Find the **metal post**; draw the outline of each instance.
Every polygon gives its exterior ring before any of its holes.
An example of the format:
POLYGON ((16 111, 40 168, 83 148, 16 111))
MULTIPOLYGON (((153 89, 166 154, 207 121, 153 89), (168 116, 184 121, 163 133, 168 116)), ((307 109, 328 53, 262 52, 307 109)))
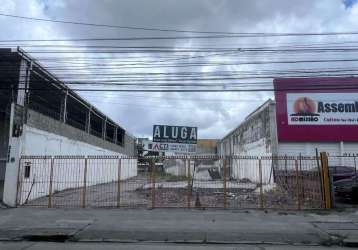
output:
MULTIPOLYGON (((355 172, 355 176, 357 176, 357 166, 356 161, 356 157, 354 154, 353 158, 354 156, 354 164, 355 172)), ((356 182, 355 185, 356 183, 356 187, 357 185, 358 178, 355 178, 356 182)), ((353 191, 353 195, 357 195, 354 193, 353 191)))
POLYGON ((227 206, 227 157, 224 158, 223 167, 223 184, 224 200, 224 207, 226 210, 227 206))
POLYGON ((287 161, 287 156, 286 154, 284 159, 285 171, 285 185, 288 189, 288 176, 287 161))
POLYGON ((301 199, 299 183, 299 175, 298 162, 296 158, 295 161, 296 183, 296 188, 297 204, 297 209, 300 210, 301 208, 301 199))
POLYGON ((155 161, 154 159, 150 161, 151 167, 151 179, 152 185, 151 194, 152 202, 151 206, 153 210, 155 207, 155 161))
POLYGON ((92 108, 91 106, 88 110, 88 112, 86 116, 86 131, 89 135, 91 132, 91 118, 92 108))
POLYGON ((102 120, 102 139, 105 140, 106 140, 106 135, 107 131, 106 130, 107 122, 107 118, 106 116, 104 120, 102 120))
MULTIPOLYGON (((302 170, 302 155, 300 152, 299 157, 299 181, 301 184, 303 183, 302 170)), ((305 198, 305 189, 304 185, 301 185, 298 187, 302 190, 300 191, 301 193, 303 201, 305 198)))
POLYGON ((86 184, 87 180, 87 165, 88 161, 86 156, 85 160, 84 175, 83 191, 82 196, 82 207, 85 208, 86 206, 86 186, 87 182, 86 184))
POLYGON ((262 178, 263 180, 262 175, 262 161, 260 157, 259 160, 259 176, 260 182, 259 186, 260 190, 260 208, 263 209, 264 207, 263 192, 263 183, 262 178))
POLYGON ((51 158, 50 174, 49 189, 48 204, 48 208, 52 208, 52 197, 53 181, 53 171, 54 163, 54 159, 52 156, 51 158))
POLYGON ((323 184, 324 190, 323 188, 324 194, 324 200, 325 208, 327 209, 331 209, 332 207, 331 195, 330 186, 329 170, 328 165, 328 157, 326 152, 321 152, 321 158, 322 172, 323 184))
POLYGON ((119 209, 120 205, 120 195, 121 189, 120 185, 121 179, 121 166, 122 160, 119 156, 118 161, 118 175, 117 190, 117 206, 119 209))
MULTIPOLYGON (((17 180, 17 185, 16 198, 15 202, 16 207, 18 206, 20 202, 19 201, 19 192, 21 192, 20 183, 20 175, 21 171, 20 171, 22 164, 21 165, 22 159, 20 156, 18 167, 17 180)), ((21 193, 20 195, 20 201, 21 199, 21 193)))
POLYGON ((118 134, 118 128, 116 125, 115 129, 114 136, 113 140, 115 144, 117 144, 118 134))
POLYGON ((320 183, 319 188, 320 188, 321 200, 324 201, 323 187, 323 183, 322 172, 320 165, 320 160, 318 152, 318 150, 316 147, 316 157, 317 169, 320 183))
POLYGON ((67 104, 68 94, 68 90, 67 90, 64 96, 62 101, 61 114, 61 121, 64 123, 66 123, 67 115, 67 104))
MULTIPOLYGON (((189 209, 191 206, 191 199, 192 193, 191 176, 191 172, 190 159, 188 159, 187 173, 189 174, 187 174, 188 180, 188 190, 187 205, 189 209)), ((184 159, 184 168, 186 164, 186 159, 184 159)))

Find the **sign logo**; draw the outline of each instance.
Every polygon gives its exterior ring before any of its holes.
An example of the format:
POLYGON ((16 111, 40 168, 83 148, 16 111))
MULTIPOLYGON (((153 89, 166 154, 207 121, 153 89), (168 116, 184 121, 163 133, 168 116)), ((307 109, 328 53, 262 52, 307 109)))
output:
POLYGON ((320 115, 316 113, 317 109, 317 105, 316 105, 315 101, 310 98, 306 97, 297 98, 293 105, 293 109, 295 113, 296 114, 291 114, 291 116, 316 116, 320 115))
POLYGON ((296 122, 318 122, 318 118, 319 114, 315 113, 317 112, 317 107, 316 102, 312 99, 308 97, 300 97, 295 100, 293 104, 293 109, 294 113, 290 114, 291 118, 291 121, 296 122))

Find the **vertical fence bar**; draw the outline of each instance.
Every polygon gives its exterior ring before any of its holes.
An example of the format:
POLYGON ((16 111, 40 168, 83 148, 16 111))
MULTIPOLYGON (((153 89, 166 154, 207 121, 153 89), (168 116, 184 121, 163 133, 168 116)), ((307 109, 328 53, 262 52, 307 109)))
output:
MULTIPOLYGON (((356 161, 356 157, 354 154, 353 159, 354 163, 355 175, 356 177, 357 175, 357 166, 356 161)), ((356 179, 357 181, 357 178, 356 179)))
POLYGON ((318 175, 320 183, 319 187, 321 199, 321 205, 324 205, 324 194, 323 189, 324 191, 323 182, 322 171, 320 165, 320 159, 317 147, 316 150, 316 160, 318 175))
POLYGON ((330 188, 329 167, 328 169, 328 157, 326 152, 321 152, 321 156, 322 174, 323 179, 324 195, 325 208, 327 209, 331 209, 332 207, 331 195, 330 188))
POLYGON ((296 188, 297 204, 297 209, 300 210, 301 208, 301 199, 299 183, 299 173, 298 162, 296 158, 295 160, 295 169, 296 188))
POLYGON ((151 191, 151 195, 152 201, 151 208, 154 209, 156 204, 155 203, 155 160, 151 160, 150 162, 151 166, 151 182, 152 186, 151 191))
POLYGON ((20 176, 22 164, 22 157, 20 157, 18 167, 17 176, 16 197, 15 203, 16 207, 20 204, 21 201, 22 191, 20 187, 21 186, 20 181, 20 176), (20 194, 20 199, 19 197, 20 194))
POLYGON ((88 160, 86 156, 85 160, 84 175, 83 191, 82 196, 82 208, 85 208, 86 206, 86 193, 87 177, 87 168, 88 160))
POLYGON ((259 182, 260 194, 260 208, 263 209, 264 207, 263 191, 263 183, 262 178, 263 180, 262 173, 262 161, 260 157, 259 160, 259 178, 260 184, 259 182))
POLYGON ((121 207, 120 206, 120 201, 121 203, 120 199, 121 187, 120 188, 121 180, 121 166, 122 160, 119 156, 118 161, 118 174, 117 179, 118 177, 117 186, 117 208, 121 207))
POLYGON ((50 174, 49 189, 48 204, 48 208, 52 208, 52 197, 53 181, 53 171, 54 163, 54 159, 55 158, 51 157, 50 174))
MULTIPOLYGON (((187 174, 188 172, 187 178, 188 176, 188 190, 187 203, 187 207, 190 208, 191 206, 191 199, 192 193, 191 176, 191 172, 190 159, 188 159, 187 174)), ((184 158, 184 166, 185 168, 185 163, 186 161, 184 158)))
POLYGON ((224 159, 223 164, 223 185, 224 201, 224 207, 226 210, 227 206, 227 165, 228 159, 227 155, 224 159))
POLYGON ((285 167, 284 182, 285 180, 284 184, 286 188, 289 188, 288 181, 288 176, 287 161, 287 155, 285 155, 284 158, 284 169, 285 167))
POLYGON ((302 155, 300 152, 299 157, 299 185, 300 191, 302 198, 302 200, 305 200, 305 186, 301 184, 304 182, 302 172, 303 174, 302 169, 302 155))

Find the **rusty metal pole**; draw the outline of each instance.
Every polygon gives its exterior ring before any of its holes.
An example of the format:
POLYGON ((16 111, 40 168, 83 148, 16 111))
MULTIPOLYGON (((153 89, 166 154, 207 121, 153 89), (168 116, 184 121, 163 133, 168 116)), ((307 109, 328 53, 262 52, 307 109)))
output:
POLYGON ((49 189, 48 204, 48 208, 52 208, 52 198, 53 182, 53 171, 54 163, 54 159, 55 158, 51 157, 50 174, 49 189))
POLYGON ((82 208, 85 208, 86 206, 86 193, 87 177, 87 167, 88 161, 86 156, 85 160, 84 175, 83 191, 82 196, 82 208))
MULTIPOLYGON (((190 159, 188 159, 187 174, 188 172, 187 178, 188 176, 188 189, 187 206, 189 208, 191 208, 191 198, 192 194, 191 177, 191 172, 190 159)), ((185 165, 186 160, 184 158, 184 168, 186 164, 185 165)))
POLYGON ((151 180, 152 184, 151 193, 152 202, 151 206, 153 210, 154 209, 156 204, 155 203, 155 161, 154 159, 150 161, 151 167, 151 180))
POLYGON ((324 200, 325 208, 327 209, 331 209, 332 207, 331 193, 330 186, 329 170, 328 163, 328 157, 326 152, 321 152, 321 162, 323 175, 322 173, 323 180, 324 192, 324 200))
POLYGON ((224 200, 224 207, 226 210, 227 206, 227 158, 229 157, 225 157, 223 163, 223 184, 224 200))
POLYGON ((297 209, 300 210, 301 208, 301 199, 299 183, 299 175, 298 162, 296 158, 295 160, 295 166, 296 188, 297 204, 297 209))
POLYGON ((263 191, 263 183, 262 178, 263 180, 262 173, 262 161, 260 157, 259 160, 259 176, 260 182, 259 186, 260 190, 260 208, 263 209, 264 207, 263 191))
POLYGON ((117 179, 118 177, 117 186, 117 208, 121 207, 120 206, 120 200, 121 186, 120 188, 121 180, 121 166, 122 160, 119 156, 118 161, 118 174, 117 179))

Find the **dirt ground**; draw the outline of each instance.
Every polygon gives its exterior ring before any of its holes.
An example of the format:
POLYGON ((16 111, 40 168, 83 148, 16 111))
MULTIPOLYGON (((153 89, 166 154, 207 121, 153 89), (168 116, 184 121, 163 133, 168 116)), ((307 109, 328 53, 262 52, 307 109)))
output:
MULTIPOLYGON (((319 208, 322 204, 307 197, 300 197, 300 204, 297 197, 292 196, 286 192, 281 191, 276 188, 266 192, 261 196, 259 187, 254 183, 246 182, 242 183, 232 180, 228 181, 226 187, 227 192, 225 198, 223 180, 218 180, 214 181, 210 180, 194 180, 190 184, 186 178, 163 175, 156 176, 155 187, 155 192, 152 192, 152 185, 149 174, 142 173, 136 177, 121 182, 119 187, 117 182, 107 183, 98 185, 88 186, 84 195, 84 188, 70 189, 54 193, 51 202, 53 207, 118 207, 144 207, 151 208, 154 204, 154 207, 175 207, 208 208, 224 208, 226 199, 226 207, 231 209, 240 208, 275 208, 287 209, 306 208, 319 208), (118 196, 118 187, 120 190, 120 196, 118 196), (155 198, 155 202, 153 202, 153 194, 155 198)), ((47 207, 49 203, 49 197, 45 196, 28 202, 25 206, 34 206, 47 207)))

